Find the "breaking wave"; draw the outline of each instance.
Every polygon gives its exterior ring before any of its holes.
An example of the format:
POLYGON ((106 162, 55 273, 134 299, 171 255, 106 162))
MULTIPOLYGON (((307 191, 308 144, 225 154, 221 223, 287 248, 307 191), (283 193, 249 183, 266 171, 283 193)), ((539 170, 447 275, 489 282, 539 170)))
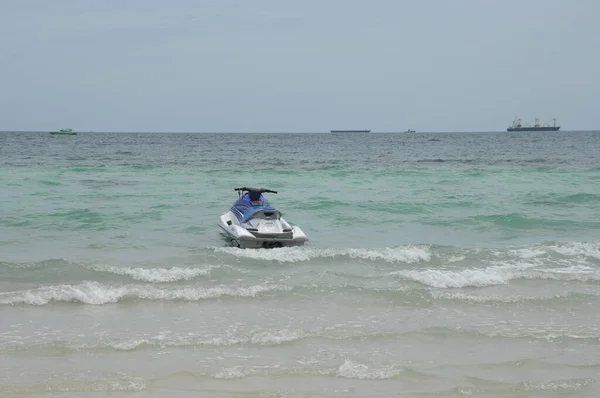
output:
POLYGON ((43 305, 53 302, 79 302, 87 304, 98 305, 117 302, 126 299, 165 300, 173 300, 196 301, 228 296, 235 297, 254 297, 267 292, 291 290, 291 287, 285 285, 271 284, 256 285, 248 287, 242 287, 220 286, 207 288, 197 287, 161 288, 152 286, 128 285, 115 287, 111 286, 105 286, 97 282, 86 282, 76 285, 66 285, 50 286, 21 291, 0 293, 0 304, 18 304, 43 305))
POLYGON ((432 255, 429 244, 421 246, 407 246, 377 249, 352 248, 344 249, 335 249, 301 248, 297 247, 270 249, 246 250, 234 248, 223 247, 211 248, 216 252, 243 258, 265 261, 289 262, 290 263, 311 261, 317 259, 337 258, 356 259, 375 261, 410 263, 425 262, 430 260, 432 255))

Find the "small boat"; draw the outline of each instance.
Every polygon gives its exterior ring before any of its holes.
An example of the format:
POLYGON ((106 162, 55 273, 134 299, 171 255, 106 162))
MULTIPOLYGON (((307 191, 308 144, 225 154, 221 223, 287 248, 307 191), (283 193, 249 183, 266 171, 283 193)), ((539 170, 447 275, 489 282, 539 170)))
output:
POLYGON ((281 212, 270 205, 263 193, 272 193, 276 195, 277 191, 261 188, 242 187, 233 189, 239 193, 239 198, 234 202, 229 211, 220 216, 218 224, 224 231, 232 244, 240 248, 270 248, 296 246, 302 246, 308 239, 304 232, 297 225, 291 225, 281 217, 281 212))
POLYGON ((50 132, 50 134, 55 135, 76 135, 78 134, 71 129, 60 129, 62 130, 50 132))
POLYGON ((415 133, 416 131, 412 129, 409 129, 404 132, 406 133, 415 133))

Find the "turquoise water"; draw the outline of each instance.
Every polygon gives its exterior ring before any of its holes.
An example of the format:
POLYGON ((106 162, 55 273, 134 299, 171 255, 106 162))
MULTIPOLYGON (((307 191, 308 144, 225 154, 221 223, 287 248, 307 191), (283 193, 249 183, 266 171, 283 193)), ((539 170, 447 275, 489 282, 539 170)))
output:
POLYGON ((230 396, 236 392, 257 396, 566 396, 597 396, 600 349, 600 209, 600 133, 551 133, 323 134, 131 134, 101 133, 54 137, 47 133, 0 133, 0 393, 10 396, 66 396, 108 391, 125 396, 138 391, 151 396, 230 396), (234 186, 263 186, 280 192, 268 197, 287 219, 301 226, 311 240, 301 249, 243 250, 227 247, 216 221, 236 197, 234 186))

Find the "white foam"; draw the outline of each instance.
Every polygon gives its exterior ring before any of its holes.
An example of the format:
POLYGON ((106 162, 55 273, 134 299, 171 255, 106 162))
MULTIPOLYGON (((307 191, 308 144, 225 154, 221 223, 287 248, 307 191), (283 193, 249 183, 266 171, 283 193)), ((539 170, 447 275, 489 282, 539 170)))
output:
POLYGON ((129 351, 134 350, 139 347, 145 344, 149 344, 152 342, 149 340, 145 339, 142 339, 138 340, 133 340, 110 343, 108 345, 117 350, 122 351, 129 351))
POLYGON ((491 250, 490 253, 497 257, 506 257, 507 254, 511 256, 524 260, 528 260, 536 262, 545 261, 549 261, 556 262, 562 260, 553 256, 553 254, 558 254, 564 257, 570 258, 574 257, 581 261, 585 261, 589 259, 600 259, 600 243, 596 242, 569 242, 567 243, 543 244, 506 250, 491 250))
POLYGON ((524 338, 551 341, 566 339, 577 340, 586 340, 600 342, 600 337, 597 333, 597 329, 582 329, 577 331, 564 329, 557 331, 557 327, 551 324, 532 326, 513 320, 511 322, 494 320, 471 325, 477 329, 462 329, 460 326, 453 330, 460 332, 468 332, 487 337, 518 338, 524 338), (490 329, 494 330, 482 330, 478 328, 490 329))
POLYGON ((372 380, 393 378, 402 372, 402 369, 398 369, 393 366, 388 366, 380 368, 373 368, 363 364, 355 362, 350 359, 346 359, 344 363, 340 365, 336 372, 336 376, 353 379, 363 379, 372 380))
POLYGON ((468 269, 459 271, 441 270, 430 269, 425 271, 409 270, 394 271, 387 275, 395 276, 421 283, 421 284, 437 288, 461 288, 470 286, 475 287, 479 287, 495 285, 507 283, 510 278, 510 273, 502 272, 492 272, 488 269, 468 269))
MULTIPOLYGON (((524 259, 531 259, 537 257, 542 256, 548 253, 546 249, 542 247, 528 247, 517 249, 509 250, 508 253, 519 258, 524 259)), ((506 254, 503 252, 494 251, 493 254, 503 256, 506 254)))
MULTIPOLYGON (((467 294, 461 292, 455 291, 450 292, 444 291, 438 291, 432 290, 430 293, 434 299, 449 300, 456 300, 473 302, 478 303, 497 302, 510 303, 514 303, 521 302, 529 300, 535 300, 535 297, 507 296, 494 295, 482 296, 467 294)), ((557 295, 556 297, 561 297, 557 295)))
POLYGON ((206 340, 202 340, 198 342, 199 345, 222 346, 228 346, 246 343, 250 340, 243 336, 237 336, 222 334, 223 335, 206 340))
POLYGON ((545 391, 557 391, 570 392, 579 391, 581 388, 593 383, 595 381, 592 379, 575 379, 571 380, 567 380, 558 382, 525 382, 524 387, 526 391, 534 391, 538 390, 545 391))
POLYGON ((133 377, 123 378, 124 379, 117 380, 111 383, 109 391, 141 391, 146 389, 146 384, 143 379, 137 377, 131 378, 133 377))
MULTIPOLYGON (((356 337, 367 338, 374 336, 383 336, 379 333, 372 334, 363 332, 340 335, 326 333, 322 330, 310 332, 285 328, 281 330, 271 330, 248 332, 239 332, 232 330, 210 338, 206 332, 196 333, 174 334, 170 332, 164 332, 157 335, 139 335, 130 339, 105 338, 87 343, 66 343, 65 347, 76 350, 103 349, 108 348, 120 351, 133 351, 143 347, 175 347, 198 346, 225 347, 245 344, 263 346, 274 346, 299 341, 303 339, 312 337, 335 340, 351 339, 356 337)), ((9 346, 25 347, 25 342, 14 339, 7 342, 9 346)), ((30 342, 25 349, 35 349, 47 343, 30 342)), ((336 328, 326 328, 332 331, 336 328)))
POLYGON ((298 330, 282 329, 284 330, 270 330, 249 335, 233 335, 229 333, 218 336, 211 339, 198 339, 197 336, 188 336, 184 338, 180 338, 170 342, 176 345, 192 345, 192 344, 216 346, 228 346, 240 344, 249 344, 271 346, 300 340, 308 336, 305 332, 298 330))
POLYGON ((600 243, 576 242, 571 242, 566 244, 560 245, 555 245, 548 247, 553 251, 562 255, 567 256, 579 256, 592 257, 596 259, 600 259, 600 243))
POLYGON ((243 297, 254 297, 268 291, 282 291, 291 290, 291 286, 272 284, 267 284, 244 287, 219 286, 208 288, 196 287, 162 288, 151 286, 135 285, 115 286, 106 286, 96 282, 84 282, 77 285, 63 285, 43 287, 35 289, 12 292, 6 292, 0 293, 0 304, 18 304, 45 305, 52 301, 59 302, 78 302, 97 305, 117 302, 122 299, 127 297, 151 300, 177 300, 196 301, 224 296, 243 297))
POLYGON ((47 394, 52 394, 52 392, 67 392, 72 393, 95 392, 101 393, 104 392, 137 392, 145 390, 147 387, 145 382, 142 378, 136 377, 131 377, 123 375, 117 375, 116 379, 81 381, 79 383, 73 384, 68 383, 52 386, 54 385, 45 385, 43 390, 47 394))
POLYGON ((241 378, 252 374, 253 372, 251 368, 244 368, 240 366, 235 366, 237 367, 224 368, 219 371, 215 374, 215 378, 220 379, 232 379, 241 378))
POLYGON ((387 276, 394 276, 413 281, 436 288, 450 288, 481 287, 505 284, 514 279, 543 279, 573 281, 600 281, 600 272, 585 266, 575 266, 560 268, 536 269, 534 265, 508 265, 459 270, 443 269, 411 270, 402 270, 390 272, 387 276))
POLYGON ((91 268, 98 271, 109 272, 115 274, 131 276, 134 279, 154 283, 169 282, 173 282, 181 280, 190 280, 196 277, 201 276, 209 275, 213 267, 203 268, 183 268, 179 267, 163 268, 135 268, 112 266, 108 266, 98 265, 91 268))
POLYGON ((279 368, 278 364, 271 366, 256 366, 248 367, 238 366, 223 368, 214 375, 215 378, 220 379, 233 379, 242 378, 250 375, 261 374, 268 374, 270 370, 279 368))
POLYGON ((248 250, 233 248, 214 248, 215 251, 224 253, 238 257, 267 261, 290 262, 302 262, 322 258, 348 257, 353 259, 374 260, 380 260, 393 263, 397 262, 404 263, 413 263, 430 260, 432 255, 429 246, 404 246, 400 247, 375 249, 357 248, 341 249, 325 249, 302 247, 248 250))
MULTIPOLYGON (((397 368, 393 365, 378 368, 372 367, 347 359, 346 358, 345 362, 336 369, 311 369, 313 374, 334 375, 340 377, 351 379, 374 380, 390 379, 402 373, 402 369, 397 368)), ((270 366, 254 366, 250 367, 236 366, 223 368, 216 373, 214 377, 220 379, 231 379, 242 378, 250 375, 263 374, 275 371, 282 371, 278 365, 270 366)), ((305 369, 296 370, 296 372, 306 371, 305 369)))
POLYGON ((267 345, 276 345, 288 342, 299 340, 307 336, 304 332, 295 330, 284 329, 279 331, 269 331, 263 332, 256 334, 252 337, 250 341, 252 344, 267 345))

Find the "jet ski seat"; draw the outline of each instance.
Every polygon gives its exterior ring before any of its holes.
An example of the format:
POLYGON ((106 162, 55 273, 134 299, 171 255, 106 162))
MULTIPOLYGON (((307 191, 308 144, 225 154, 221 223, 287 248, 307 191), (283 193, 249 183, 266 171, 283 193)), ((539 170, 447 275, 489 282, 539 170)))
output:
POLYGON ((248 192, 247 190, 250 200, 253 201, 259 201, 262 194, 262 192, 249 190, 248 192))

